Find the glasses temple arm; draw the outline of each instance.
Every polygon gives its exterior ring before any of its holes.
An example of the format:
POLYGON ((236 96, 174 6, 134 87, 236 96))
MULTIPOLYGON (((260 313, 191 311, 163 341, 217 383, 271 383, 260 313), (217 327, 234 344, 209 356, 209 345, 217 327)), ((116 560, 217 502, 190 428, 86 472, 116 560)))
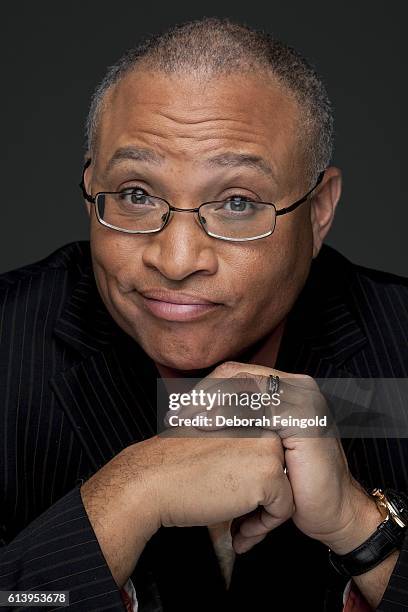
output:
POLYGON ((276 211, 276 215, 282 215, 292 211, 305 201, 321 182, 323 179, 325 173, 324 169, 319 175, 317 180, 315 184, 302 198, 291 205, 285 208, 280 209, 276 211))
POLYGON ((95 202, 95 198, 94 198, 90 195, 87 193, 84 181, 84 175, 85 171, 89 166, 91 163, 91 158, 88 158, 88 159, 85 163, 83 168, 81 181, 79 184, 79 186, 82 192, 84 198, 89 202, 94 204, 95 202))

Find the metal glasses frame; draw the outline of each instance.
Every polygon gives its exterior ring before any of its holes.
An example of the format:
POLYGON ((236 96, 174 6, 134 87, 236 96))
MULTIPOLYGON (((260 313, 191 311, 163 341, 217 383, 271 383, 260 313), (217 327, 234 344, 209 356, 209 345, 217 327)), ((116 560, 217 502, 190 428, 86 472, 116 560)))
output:
MULTIPOLYGON (((163 224, 159 229, 149 230, 128 230, 109 224, 100 217, 97 204, 97 198, 101 195, 118 194, 122 192, 98 192, 93 196, 87 193, 84 182, 84 174, 91 162, 91 157, 85 163, 83 168, 81 181, 79 185, 85 199, 89 202, 96 205, 95 209, 98 220, 101 224, 111 229, 125 233, 136 234, 144 234, 157 233, 163 230, 169 222, 172 212, 182 212, 197 213, 200 225, 207 235, 223 240, 240 242, 254 240, 266 237, 272 234, 276 226, 276 222, 271 230, 264 234, 249 238, 228 238, 211 233, 205 228, 205 220, 201 217, 200 210, 204 205, 214 203, 221 203, 224 201, 219 201, 203 202, 199 207, 185 209, 172 206, 168 201, 155 195, 154 197, 166 203, 168 207, 168 212, 163 224)), ((273 207, 275 211, 275 222, 277 216, 283 215, 291 212, 308 199, 311 194, 321 182, 325 173, 324 169, 319 175, 316 182, 312 188, 301 198, 287 207, 278 210, 274 204, 269 202, 257 202, 257 203, 273 207)))

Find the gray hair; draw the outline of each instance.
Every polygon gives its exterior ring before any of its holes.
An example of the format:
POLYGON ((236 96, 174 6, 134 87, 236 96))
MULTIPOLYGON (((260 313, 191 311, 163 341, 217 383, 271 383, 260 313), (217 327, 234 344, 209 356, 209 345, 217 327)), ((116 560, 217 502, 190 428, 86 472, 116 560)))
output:
POLYGON ((146 38, 136 46, 130 49, 113 65, 109 67, 102 81, 94 91, 86 122, 86 149, 92 154, 96 147, 98 126, 107 93, 126 75, 137 67, 170 74, 192 73, 207 77, 232 74, 237 72, 265 70, 269 75, 275 78, 296 101, 299 107, 300 130, 299 137, 306 155, 309 176, 311 180, 330 163, 333 150, 333 110, 323 81, 306 59, 290 46, 276 39, 269 33, 224 19, 214 18, 206 18, 174 26, 166 31, 146 38))

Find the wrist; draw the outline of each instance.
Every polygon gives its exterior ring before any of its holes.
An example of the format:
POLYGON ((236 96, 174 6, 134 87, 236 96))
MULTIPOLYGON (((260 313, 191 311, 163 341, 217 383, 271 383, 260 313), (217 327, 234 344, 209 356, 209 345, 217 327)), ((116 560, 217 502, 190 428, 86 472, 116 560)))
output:
POLYGON ((121 498, 126 508, 126 514, 128 514, 133 522, 134 527, 134 531, 139 539, 143 539, 146 543, 157 531, 161 526, 159 505, 157 492, 155 468, 150 465, 144 465, 139 469, 137 458, 133 458, 133 445, 123 450, 120 454, 122 460, 125 465, 124 471, 126 474, 126 468, 131 466, 131 477, 126 478, 121 498))
POLYGON ((80 491, 84 507, 101 549, 115 581, 120 588, 131 574, 146 544, 158 528, 155 507, 149 491, 149 479, 144 477, 144 469, 136 472, 133 468, 130 455, 122 451, 99 470, 81 486, 80 491))
MULTIPOLYGON (((370 493, 375 501, 383 520, 371 535, 360 544, 350 551, 337 554, 334 550, 329 550, 329 559, 335 570, 343 576, 355 578, 361 584, 366 585, 371 581, 376 582, 378 578, 388 577, 392 571, 398 557, 397 551, 401 548, 408 524, 408 498, 404 493, 389 489, 384 490, 376 488, 370 493), (381 565, 381 570, 375 570, 381 565)), ((384 589, 380 590, 379 597, 384 589)), ((377 602, 378 597, 372 601, 377 602)))
POLYGON ((359 487, 354 492, 348 507, 347 518, 342 522, 342 527, 328 536, 323 543, 327 545, 333 552, 339 555, 344 555, 350 552, 359 546, 372 535, 383 521, 385 517, 378 507, 373 497, 359 487))

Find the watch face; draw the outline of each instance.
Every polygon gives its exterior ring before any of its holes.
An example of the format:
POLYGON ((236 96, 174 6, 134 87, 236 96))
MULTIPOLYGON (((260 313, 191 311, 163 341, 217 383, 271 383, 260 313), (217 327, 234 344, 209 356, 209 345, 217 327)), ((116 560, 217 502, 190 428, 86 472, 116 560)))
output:
POLYGON ((401 519, 405 526, 408 526, 408 497, 403 493, 397 492, 393 490, 386 490, 385 494, 389 502, 392 506, 399 518, 401 519))

